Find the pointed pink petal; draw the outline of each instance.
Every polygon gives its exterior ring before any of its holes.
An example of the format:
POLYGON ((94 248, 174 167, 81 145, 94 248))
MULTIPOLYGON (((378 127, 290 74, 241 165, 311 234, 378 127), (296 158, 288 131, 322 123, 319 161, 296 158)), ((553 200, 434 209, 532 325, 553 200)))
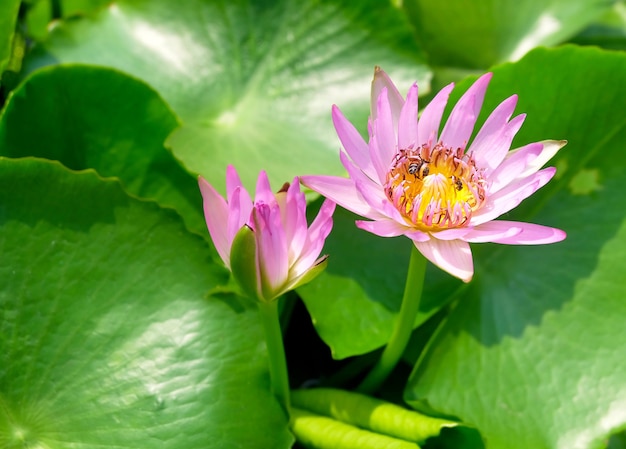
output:
POLYGON ((525 118, 524 114, 516 117, 509 123, 508 121, 514 111, 517 101, 517 96, 513 95, 501 103, 490 115, 474 139, 468 151, 472 153, 477 166, 486 169, 485 172, 487 174, 496 169, 505 157, 510 148, 511 143, 515 135, 519 130, 522 125, 525 118))
POLYGON ((257 181, 256 189, 255 194, 255 204, 258 202, 262 202, 268 204, 274 203, 276 201, 270 185, 268 177, 266 172, 263 169, 259 174, 257 181))
POLYGON ((369 145, 370 158, 375 169, 378 181, 382 185, 386 182, 386 178, 390 160, 387 163, 383 162, 383 156, 384 152, 380 148, 377 136, 374 134, 370 134, 369 145))
POLYGON ((224 199, 201 175, 198 179, 199 185, 203 199, 203 206, 206 223, 209 233, 217 251, 226 266, 230 269, 230 242, 227 235, 228 209, 228 205, 224 199))
POLYGON ((288 279, 288 250, 286 238, 282 225, 281 212, 277 203, 270 205, 266 203, 256 204, 252 213, 254 225, 254 230, 257 243, 257 259, 261 275, 262 292, 265 298, 269 300, 273 298, 288 279))
POLYGON ((299 277, 308 270, 315 264, 327 238, 332 229, 333 223, 332 216, 335 209, 335 203, 327 199, 322 205, 316 217, 310 227, 308 233, 307 241, 297 261, 291 268, 290 273, 290 277, 299 277))
POLYGON ((230 254, 230 248, 236 235, 244 225, 251 224, 251 214, 253 206, 249 196, 246 190, 241 186, 237 186, 232 193, 231 199, 228 205, 227 234, 229 252, 230 254))
POLYGON ((238 174, 234 166, 232 165, 228 165, 226 171, 226 197, 227 201, 230 201, 232 194, 236 187, 242 186, 242 183, 238 174))
POLYGON ((376 66, 371 88, 371 114, 372 120, 377 120, 379 113, 377 106, 381 92, 386 88, 387 94, 387 100, 391 107, 393 129, 397 129, 400 110, 404 104, 404 100, 395 85, 384 71, 379 67, 376 66))
POLYGON ((377 102, 378 112, 378 116, 374 123, 375 136, 378 146, 381 164, 386 172, 397 151, 397 140, 396 135, 397 125, 394 125, 394 121, 392 117, 392 111, 387 94, 387 90, 384 87, 377 102))
POLYGON ((376 179, 376 172, 371 162, 368 144, 364 141, 360 134, 351 123, 347 120, 336 106, 332 106, 332 118, 335 129, 343 147, 355 164, 372 179, 376 179))
POLYGON ((407 99, 401 110, 398 127, 398 148, 405 149, 411 146, 415 148, 419 145, 417 140, 418 134, 418 88, 417 84, 413 84, 410 89, 407 95, 407 99))
POLYGON ((340 160, 342 164, 348 173, 349 177, 355 182, 360 182, 368 188, 374 190, 372 191, 378 192, 380 197, 384 197, 383 191, 383 187, 377 182, 369 177, 358 168, 354 164, 347 156, 343 151, 340 154, 340 160))
POLYGON ((450 93, 454 87, 454 83, 451 83, 438 92, 437 94, 424 109, 418 123, 418 145, 422 145, 428 143, 431 138, 434 143, 438 140, 439 127, 443 112, 447 104, 450 93))
MULTIPOLYGON (((350 177, 355 183, 356 188, 361 197, 371 206, 373 211, 380 217, 389 217, 401 224, 405 225, 405 220, 400 213, 387 197, 384 192, 384 188, 365 176, 348 160, 346 156, 342 153, 340 156, 342 163, 348 172, 350 177)), ((367 218, 377 219, 371 214, 367 218)))
POLYGON ((477 226, 492 220, 509 211, 518 205, 525 199, 547 183, 554 175, 556 169, 549 167, 534 174, 524 179, 519 180, 509 185, 492 195, 488 195, 486 203, 472 216, 469 226, 477 226))
POLYGON ((564 140, 559 141, 551 140, 545 140, 547 141, 538 142, 543 145, 543 149, 539 156, 535 159, 531 161, 526 168, 518 177, 522 178, 534 173, 540 169, 544 165, 562 148, 568 143, 564 140))
POLYGON ((488 176, 489 192, 493 194, 512 182, 519 178, 521 174, 525 171, 529 164, 539 156, 543 148, 542 143, 532 143, 513 151, 509 152, 503 162, 488 176))
POLYGON ((331 229, 327 226, 332 226, 332 216, 335 210, 335 203, 330 200, 325 200, 320 209, 316 217, 309 228, 308 236, 311 241, 319 241, 323 242, 329 234, 331 229))
POLYGON ((354 182, 350 179, 331 176, 316 176, 311 175, 300 177, 301 183, 310 189, 320 194, 338 204, 344 208, 354 213, 368 218, 375 219, 379 218, 380 214, 372 209, 371 207, 358 191, 354 182))
POLYGON ((361 197, 370 205, 375 214, 379 217, 377 218, 373 213, 365 217, 376 220, 383 217, 388 217, 393 219, 401 225, 405 225, 406 221, 397 209, 388 198, 384 191, 384 187, 371 180, 360 172, 347 158, 342 152, 340 158, 342 163, 348 172, 350 177, 355 183, 356 188, 361 197))
POLYGON ((522 232, 522 229, 515 222, 503 221, 491 221, 475 227, 463 237, 463 240, 472 243, 483 243, 487 242, 502 243, 503 240, 516 236, 522 232))
POLYGON ((284 219, 284 226, 286 238, 289 245, 289 260, 296 260, 299 256, 302 249, 306 243, 307 235, 306 199, 299 186, 300 182, 298 178, 295 178, 289 187, 286 193, 286 201, 284 207, 281 208, 284 219))
POLYGON ((415 242, 425 242, 430 240, 431 236, 427 233, 417 230, 411 230, 410 232, 406 232, 405 235, 409 238, 415 242))
POLYGON ((440 268, 465 282, 469 282, 472 278, 473 274, 473 262, 470 248, 468 243, 460 240, 445 241, 433 238, 426 242, 414 241, 415 246, 427 259, 440 268))
POLYGON ((495 239, 487 240, 489 241, 502 244, 525 245, 534 245, 554 243, 566 239, 566 233, 559 229, 554 228, 531 223, 496 220, 482 225, 480 227, 497 224, 503 228, 516 229, 520 231, 508 237, 503 235, 495 239))
POLYGON ((408 223, 407 221, 390 200, 389 201, 385 195, 385 199, 382 204, 382 208, 381 212, 382 216, 391 218, 400 224, 404 226, 408 223))
POLYGON ((394 237, 403 235, 411 229, 406 226, 404 226, 391 219, 382 219, 375 221, 366 221, 358 220, 355 222, 357 227, 374 234, 383 237, 394 237))
POLYGON ((385 195, 382 187, 365 175, 357 168, 352 163, 342 151, 340 154, 340 160, 348 172, 349 176, 354 182, 357 190, 360 195, 374 210, 384 214, 384 204, 390 202, 385 195))
POLYGON ((471 135, 482 105, 487 87, 492 76, 490 72, 479 78, 465 93, 459 100, 452 110, 439 139, 445 146, 453 148, 465 148, 471 135))
POLYGON ((371 205, 373 212, 368 218, 376 220, 383 220, 392 219, 403 227, 407 227, 407 222, 404 218, 391 202, 383 195, 379 195, 380 192, 367 188, 361 183, 357 181, 356 186, 359 192, 366 202, 371 205))
POLYGON ((463 227, 461 228, 456 228, 444 230, 433 233, 434 237, 440 240, 451 240, 460 239, 470 232, 471 232, 471 228, 463 227))

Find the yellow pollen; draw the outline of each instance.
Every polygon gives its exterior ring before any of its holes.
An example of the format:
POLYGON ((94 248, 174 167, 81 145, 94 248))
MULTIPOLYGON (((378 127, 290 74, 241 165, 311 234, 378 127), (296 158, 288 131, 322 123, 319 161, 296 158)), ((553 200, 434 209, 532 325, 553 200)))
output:
POLYGON ((433 147, 425 145, 416 148, 401 149, 396 155, 387 176, 385 191, 388 197, 408 223, 424 231, 435 231, 460 227, 468 223, 473 211, 477 210, 484 202, 484 180, 472 157, 464 153, 462 148, 452 149, 438 144, 433 147))

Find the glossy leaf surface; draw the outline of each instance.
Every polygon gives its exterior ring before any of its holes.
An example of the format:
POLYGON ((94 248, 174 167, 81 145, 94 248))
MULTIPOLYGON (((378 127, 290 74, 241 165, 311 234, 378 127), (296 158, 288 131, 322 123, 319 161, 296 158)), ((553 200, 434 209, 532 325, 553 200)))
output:
POLYGON ((243 307, 235 297, 211 297, 208 293, 226 278, 225 270, 212 265, 208 248, 202 239, 187 232, 179 217, 172 211, 128 197, 117 182, 101 180, 93 171, 72 172, 57 163, 33 159, 0 159, 0 250, 4 263, 0 264, 0 311, 0 445, 4 448, 43 447, 52 448, 91 448, 101 446, 124 448, 195 448, 235 446, 255 448, 286 448, 291 442, 285 414, 270 393, 265 349, 255 310, 243 307))
POLYGON ((501 62, 518 60, 534 47, 555 45, 573 36, 609 8, 613 0, 527 0, 520 2, 514 2, 494 0, 451 0, 443 2, 424 0, 409 0, 402 3, 414 25, 423 48, 430 54, 432 64, 468 69, 487 69, 490 65, 501 62))
POLYGON ((68 167, 76 170, 90 168, 107 177, 118 177, 129 192, 137 196, 158 201, 161 205, 176 208, 191 228, 204 234, 206 229, 201 210, 202 201, 195 178, 184 170, 180 164, 164 146, 164 140, 178 125, 177 118, 156 92, 144 83, 114 70, 82 65, 66 65, 47 68, 32 75, 13 92, 0 119, 0 155, 12 157, 36 156, 59 161, 68 167))
POLYGON ((152 1, 122 1, 114 3, 91 20, 78 20, 60 24, 50 35, 39 56, 31 59, 30 68, 53 62, 84 62, 114 67, 145 80, 157 90, 181 118, 185 125, 173 134, 168 144, 191 172, 201 174, 219 189, 223 189, 226 164, 235 163, 246 185, 252 187, 259 169, 266 168, 271 178, 281 183, 303 173, 342 172, 337 157, 337 146, 330 123, 330 106, 334 101, 349 109, 356 109, 364 121, 370 108, 359 100, 367 95, 374 65, 393 66, 395 77, 407 80, 419 79, 425 93, 428 89, 429 72, 421 62, 420 53, 412 41, 411 30, 401 12, 382 2, 372 0, 356 3, 283 0, 268 2, 190 0, 182 8, 173 8, 168 0, 152 1))

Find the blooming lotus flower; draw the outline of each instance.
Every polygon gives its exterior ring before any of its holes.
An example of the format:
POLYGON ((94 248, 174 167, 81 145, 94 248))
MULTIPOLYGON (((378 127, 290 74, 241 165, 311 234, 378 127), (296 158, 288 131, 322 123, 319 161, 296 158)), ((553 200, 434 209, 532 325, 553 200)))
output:
POLYGON ((482 105, 485 92, 492 75, 488 73, 479 78, 458 101, 440 133, 440 120, 454 84, 444 87, 425 108, 418 121, 418 86, 413 84, 404 99, 385 72, 376 67, 372 88, 372 115, 369 122, 369 145, 365 142, 352 124, 347 120, 335 105, 332 110, 332 118, 344 151, 340 151, 340 158, 349 175, 349 179, 329 176, 301 176, 303 184, 349 210, 372 221, 356 221, 359 228, 384 237, 406 235, 427 259, 444 270, 466 282, 473 277, 473 264, 469 242, 492 242, 506 244, 545 244, 563 240, 566 234, 561 230, 529 223, 493 220, 509 211, 549 181, 555 173, 555 168, 539 169, 567 142, 563 141, 535 142, 509 152, 512 140, 524 121, 524 113, 511 119, 518 97, 514 95, 503 101, 491 114, 470 143, 470 138, 482 105))
POLYGON ((254 203, 243 186, 235 168, 229 165, 226 175, 227 201, 203 178, 199 176, 199 185, 203 198, 204 213, 208 229, 218 253, 244 291, 254 299, 269 301, 309 281, 325 268, 326 256, 317 258, 332 227, 332 216, 335 206, 332 201, 325 201, 311 226, 307 226, 305 196, 300 190, 298 177, 291 185, 286 183, 276 195, 271 190, 268 178, 264 170, 259 174, 254 203))

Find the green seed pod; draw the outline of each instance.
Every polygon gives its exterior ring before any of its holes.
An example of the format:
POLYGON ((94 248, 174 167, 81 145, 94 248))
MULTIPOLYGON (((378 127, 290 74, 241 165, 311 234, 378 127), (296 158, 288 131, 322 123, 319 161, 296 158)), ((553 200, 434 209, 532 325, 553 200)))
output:
POLYGON ((387 435, 409 441, 422 443, 429 438, 438 435, 443 427, 455 427, 458 423, 442 419, 430 417, 394 404, 360 394, 336 389, 322 388, 303 390, 293 390, 291 396, 293 405, 299 408, 336 419, 381 434, 387 435))
POLYGON ((291 429, 299 443, 311 449, 420 449, 417 444, 364 430, 328 417, 318 415, 292 407, 291 412, 291 429))

